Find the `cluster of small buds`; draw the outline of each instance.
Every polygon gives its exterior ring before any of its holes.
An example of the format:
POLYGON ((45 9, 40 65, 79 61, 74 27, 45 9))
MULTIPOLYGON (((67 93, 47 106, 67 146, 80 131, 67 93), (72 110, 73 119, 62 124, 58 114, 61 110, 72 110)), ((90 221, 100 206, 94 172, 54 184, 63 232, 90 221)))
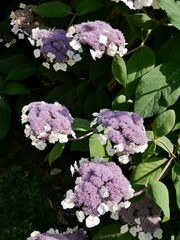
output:
POLYGON ((73 228, 75 229, 68 228, 66 232, 62 233, 58 233, 60 232, 56 229, 55 230, 51 228, 51 229, 44 233, 40 233, 39 231, 35 231, 31 233, 30 237, 29 237, 25 240, 83 240, 87 239, 86 231, 85 231, 82 229, 78 229, 78 227, 73 228))
POLYGON ((144 7, 149 7, 153 5, 153 0, 110 0, 116 2, 116 3, 120 2, 120 1, 125 3, 130 9, 140 9, 144 7))
POLYGON ((75 139, 75 134, 71 127, 73 119, 67 108, 56 102, 53 104, 49 104, 42 101, 40 102, 33 102, 23 107, 22 112, 21 118, 22 124, 29 123, 25 125, 25 133, 26 137, 30 138, 34 146, 40 150, 44 150, 46 146, 46 141, 49 141, 50 143, 54 143, 58 141, 61 143, 64 143, 68 141, 68 135, 72 135, 75 139))
POLYGON ((135 203, 130 204, 132 205, 128 209, 122 208, 120 211, 120 215, 123 220, 126 224, 122 226, 121 227, 120 232, 123 234, 127 232, 130 232, 132 236, 136 237, 137 235, 139 240, 150 240, 154 238, 161 239, 162 239, 162 235, 163 231, 160 227, 160 223, 161 217, 160 219, 161 211, 160 209, 151 198, 145 198, 135 203))
POLYGON ((123 34, 122 33, 122 32, 117 29, 113 29, 108 23, 101 21, 88 21, 90 22, 81 23, 70 27, 67 32, 67 36, 69 37, 73 37, 72 41, 70 43, 71 47, 76 50, 78 50, 82 49, 82 45, 85 44, 89 45, 91 55, 94 60, 97 58, 101 58, 104 53, 108 55, 113 57, 117 54, 121 56, 121 57, 127 52, 125 39, 123 34))
POLYGON ((38 48, 34 50, 34 56, 37 58, 41 56, 42 55, 46 60, 46 62, 43 62, 43 66, 44 66, 49 69, 51 63, 55 71, 62 70, 62 71, 66 71, 67 69, 67 65, 72 66, 77 62, 81 60, 81 57, 77 51, 74 51, 70 45, 70 43, 71 39, 66 36, 66 32, 64 30, 60 29, 47 30, 45 29, 34 28, 30 37, 29 36, 30 43, 38 48))
POLYGON ((147 146, 148 139, 147 139, 143 123, 143 119, 137 114, 132 112, 119 111, 115 111, 107 109, 103 109, 98 113, 94 113, 95 119, 92 121, 91 126, 96 125, 96 128, 99 134, 98 138, 102 145, 106 145, 108 138, 113 145, 112 147, 108 146, 106 147, 107 153, 111 156, 117 154, 120 163, 125 164, 129 162, 129 156, 135 153, 144 152, 148 145, 147 146))
POLYGON ((75 207, 81 209, 76 211, 76 215, 79 222, 83 222, 85 218, 85 223, 88 228, 94 227, 100 223, 99 217, 107 212, 111 213, 110 217, 115 220, 119 219, 119 212, 122 207, 128 208, 130 205, 129 199, 133 196, 134 191, 131 186, 130 182, 128 180, 123 174, 121 168, 113 162, 105 162, 103 158, 95 158, 91 163, 87 158, 82 158, 79 162, 79 167, 76 161, 73 167, 72 165, 71 168, 72 176, 76 170, 79 174, 81 176, 76 178, 74 191, 70 189, 66 192, 66 197, 61 203, 64 209, 71 209, 75 207))
POLYGON ((19 39, 24 39, 25 35, 27 35, 27 36, 31 34, 31 30, 36 27, 39 26, 40 22, 41 21, 39 17, 35 15, 32 11, 32 9, 36 7, 35 5, 30 5, 26 6, 26 5, 22 3, 19 4, 20 9, 15 11, 16 12, 12 11, 10 15, 11 20, 10 24, 13 26, 11 30, 16 36, 17 34, 19 39))

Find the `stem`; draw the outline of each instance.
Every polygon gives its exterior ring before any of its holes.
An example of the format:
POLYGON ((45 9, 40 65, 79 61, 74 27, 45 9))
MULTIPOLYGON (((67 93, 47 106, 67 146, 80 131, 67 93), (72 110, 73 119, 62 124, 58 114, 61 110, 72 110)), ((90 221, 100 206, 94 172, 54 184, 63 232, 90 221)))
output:
POLYGON ((68 26, 68 29, 72 24, 77 15, 76 13, 75 13, 70 22, 68 26))
POLYGON ((167 163, 164 168, 160 174, 157 178, 156 180, 159 181, 167 169, 170 165, 174 159, 175 158, 171 158, 167 163))
MULTIPOLYGON (((167 163, 162 171, 156 179, 158 182, 160 180, 165 172, 173 161, 174 159, 174 157, 173 157, 168 161, 167 162, 167 163)), ((134 193, 133 197, 140 195, 145 192, 146 192, 146 190, 150 187, 146 187, 144 188, 139 191, 134 193)))
POLYGON ((145 191, 149 188, 147 187, 144 188, 139 191, 134 193, 133 196, 134 197, 140 195, 145 192, 147 192, 145 191))
POLYGON ((175 154, 172 152, 171 151, 167 145, 165 143, 158 139, 156 139, 158 140, 154 139, 154 142, 158 141, 163 145, 164 145, 170 154, 173 158, 176 158, 175 154))
POLYGON ((154 29, 152 29, 142 42, 139 46, 127 52, 124 56, 126 56, 136 51, 141 48, 143 48, 146 42, 151 34, 153 30, 154 29))
POLYGON ((68 140, 72 141, 81 140, 87 137, 92 135, 95 131, 92 131, 80 137, 76 138, 68 138, 68 140))

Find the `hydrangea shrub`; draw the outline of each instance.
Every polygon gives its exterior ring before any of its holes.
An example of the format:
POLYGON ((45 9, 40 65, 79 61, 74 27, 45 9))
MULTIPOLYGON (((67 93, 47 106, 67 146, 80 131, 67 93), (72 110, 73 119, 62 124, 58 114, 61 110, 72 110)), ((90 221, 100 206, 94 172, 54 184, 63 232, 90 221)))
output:
POLYGON ((160 239, 168 240, 179 239, 180 181, 180 163, 179 159, 180 145, 179 131, 180 125, 179 99, 180 93, 180 79, 179 62, 180 48, 178 43, 180 39, 179 1, 173 0, 96 0, 48 1, 44 2, 36 0, 28 4, 17 1, 2 7, 2 19, 0 26, 0 141, 7 140, 11 131, 16 131, 24 138, 27 145, 31 145, 32 151, 47 151, 47 159, 52 167, 57 165, 62 167, 66 166, 66 171, 59 169, 56 173, 61 175, 64 185, 59 191, 58 198, 59 208, 67 222, 73 227, 79 225, 81 229, 75 228, 61 234, 59 230, 51 229, 42 233, 33 229, 27 240, 84 239, 98 240, 103 239, 137 239, 141 240, 160 239), (61 161, 70 157, 74 160, 70 163, 61 161), (70 173, 72 177, 67 178, 64 172, 70 173))

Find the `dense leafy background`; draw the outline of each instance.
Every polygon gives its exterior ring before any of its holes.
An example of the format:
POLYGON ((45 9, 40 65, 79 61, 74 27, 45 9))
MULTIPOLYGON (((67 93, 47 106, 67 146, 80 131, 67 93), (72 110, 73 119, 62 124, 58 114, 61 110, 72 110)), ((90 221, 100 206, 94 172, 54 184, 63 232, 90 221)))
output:
MULTIPOLYGON (((133 168, 121 166, 125 174, 131 181, 134 188, 140 190, 147 187, 149 193, 163 211, 162 216, 165 220, 162 224, 165 233, 163 240, 180 239, 180 162, 178 157, 180 149, 179 131, 180 127, 180 113, 179 109, 180 101, 180 35, 179 31, 180 27, 180 0, 157 0, 161 8, 156 10, 151 7, 137 11, 128 9, 124 3, 99 0, 24 1, 25 4, 37 4, 34 13, 41 17, 46 27, 67 29, 70 25, 89 20, 102 20, 110 23, 112 27, 120 29, 124 34, 126 39, 128 52, 123 58, 117 57, 112 58, 105 55, 100 59, 94 61, 91 57, 88 50, 83 53, 83 60, 72 67, 66 72, 47 70, 41 65, 42 59, 35 59, 33 55, 33 48, 27 40, 18 40, 16 44, 7 49, 4 45, 12 36, 9 15, 12 10, 17 10, 21 1, 13 0, 0 5, 0 33, 4 41, 0 46, 0 187, 0 207, 1 211, 0 224, 0 238, 6 240, 12 240, 24 239, 34 230, 46 231, 50 227, 65 229, 67 224, 72 227, 78 224, 72 212, 62 213, 60 203, 66 190, 73 184, 69 171, 70 164, 84 156, 93 157, 97 155, 107 157, 103 147, 98 143, 96 133, 80 141, 75 141, 66 145, 58 144, 48 147, 45 152, 40 153, 30 145, 30 141, 25 139, 20 120, 21 109, 26 104, 33 101, 59 102, 67 107, 75 119, 73 127, 79 137, 90 131, 89 122, 92 118, 92 113, 103 108, 107 108, 138 112, 145 120, 145 125, 149 141, 149 145, 145 153, 135 155, 132 160, 133 168), (44 194, 45 183, 51 189, 44 194), (50 173, 58 173, 55 177, 50 173), (22 219, 18 218, 23 215, 22 219)), ((89 232, 90 239, 97 240, 104 239, 136 239, 128 235, 120 235, 119 230, 120 222, 116 223, 104 217, 100 226, 89 232)))

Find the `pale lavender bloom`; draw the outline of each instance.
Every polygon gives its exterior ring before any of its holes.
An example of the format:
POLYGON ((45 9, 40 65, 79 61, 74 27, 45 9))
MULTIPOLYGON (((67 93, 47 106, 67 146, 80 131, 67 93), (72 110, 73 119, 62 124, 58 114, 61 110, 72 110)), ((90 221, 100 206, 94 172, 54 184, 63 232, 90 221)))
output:
POLYGON ((46 103, 42 101, 40 102, 33 102, 23 107, 21 119, 22 123, 26 123, 25 127, 25 131, 26 137, 28 137, 32 140, 32 144, 40 150, 43 150, 46 146, 46 141, 49 141, 50 143, 54 143, 58 141, 61 143, 67 142, 68 140, 67 136, 71 134, 75 138, 75 134, 72 129, 71 126, 73 119, 67 108, 56 102, 53 104, 46 103))
POLYGON ((49 67, 51 63, 55 71, 61 70, 66 71, 67 69, 67 65, 73 66, 76 62, 80 61, 81 59, 80 55, 75 52, 70 45, 70 43, 71 39, 66 36, 66 32, 65 31, 61 29, 56 29, 50 30, 35 28, 37 29, 32 29, 32 33, 30 38, 29 39, 32 45, 34 45, 39 48, 34 50, 34 54, 36 58, 40 57, 41 55, 45 58, 46 62, 43 63, 43 66, 49 68, 49 67))
POLYGON ((72 26, 68 29, 67 36, 73 37, 73 39, 70 43, 70 44, 75 50, 81 49, 81 45, 85 44, 89 45, 91 54, 93 59, 100 58, 101 58, 104 53, 108 55, 113 57, 117 54, 121 56, 122 56, 128 51, 125 47, 126 44, 124 36, 121 31, 117 29, 113 29, 108 23, 101 21, 91 21, 83 23, 72 26))
POLYGON ((86 226, 91 227, 99 224, 99 216, 104 214, 109 211, 109 212, 114 213, 119 211, 122 205, 127 203, 129 199, 133 196, 133 190, 131 187, 130 183, 127 179, 123 174, 121 168, 113 162, 105 162, 102 158, 101 163, 98 159, 98 162, 90 162, 86 159, 82 159, 79 163, 79 168, 75 167, 81 176, 77 178, 73 194, 68 191, 65 199, 61 203, 64 208, 73 208, 74 206, 82 210, 76 213, 79 221, 82 222, 86 216, 86 226), (95 220, 97 224, 93 224, 93 219, 95 220))
POLYGON ((68 238, 67 238, 61 234, 56 234, 46 233, 42 233, 44 234, 40 234, 37 239, 38 240, 68 240, 68 238))
POLYGON ((142 231, 146 233, 148 232, 152 234, 153 233, 158 229, 160 228, 160 222, 161 218, 160 217, 161 213, 161 209, 157 206, 153 200, 149 198, 145 198, 135 203, 132 203, 130 207, 128 209, 122 208, 120 211, 120 215, 123 220, 129 225, 133 225, 135 224, 140 225, 138 226, 143 229, 140 231, 142 231))
POLYGON ((110 0, 115 2, 117 3, 121 1, 125 3, 130 9, 140 9, 144 7, 148 7, 153 5, 153 0, 110 0))
POLYGON ((59 231, 57 229, 55 230, 51 228, 51 229, 44 233, 40 233, 39 231, 33 231, 35 232, 31 233, 31 236, 26 239, 29 240, 85 240, 87 238, 86 231, 85 231, 82 229, 78 229, 78 227, 73 228, 75 229, 68 228, 66 232, 63 233, 59 233, 59 231))
MULTIPOLYGON (((115 111, 107 109, 102 109, 95 119, 91 125, 97 125, 97 129, 99 132, 100 136, 104 136, 112 142, 114 148, 107 147, 107 151, 111 156, 117 153, 120 163, 128 163, 128 157, 132 154, 140 152, 144 152, 147 147, 148 140, 146 136, 142 118, 138 114, 130 112, 120 111, 115 111)), ((103 142, 102 140, 102 144, 106 144, 103 142)))
POLYGON ((67 239, 72 240, 83 240, 87 239, 87 237, 86 232, 81 229, 77 229, 75 230, 71 231, 73 232, 66 232, 64 235, 67 239))

